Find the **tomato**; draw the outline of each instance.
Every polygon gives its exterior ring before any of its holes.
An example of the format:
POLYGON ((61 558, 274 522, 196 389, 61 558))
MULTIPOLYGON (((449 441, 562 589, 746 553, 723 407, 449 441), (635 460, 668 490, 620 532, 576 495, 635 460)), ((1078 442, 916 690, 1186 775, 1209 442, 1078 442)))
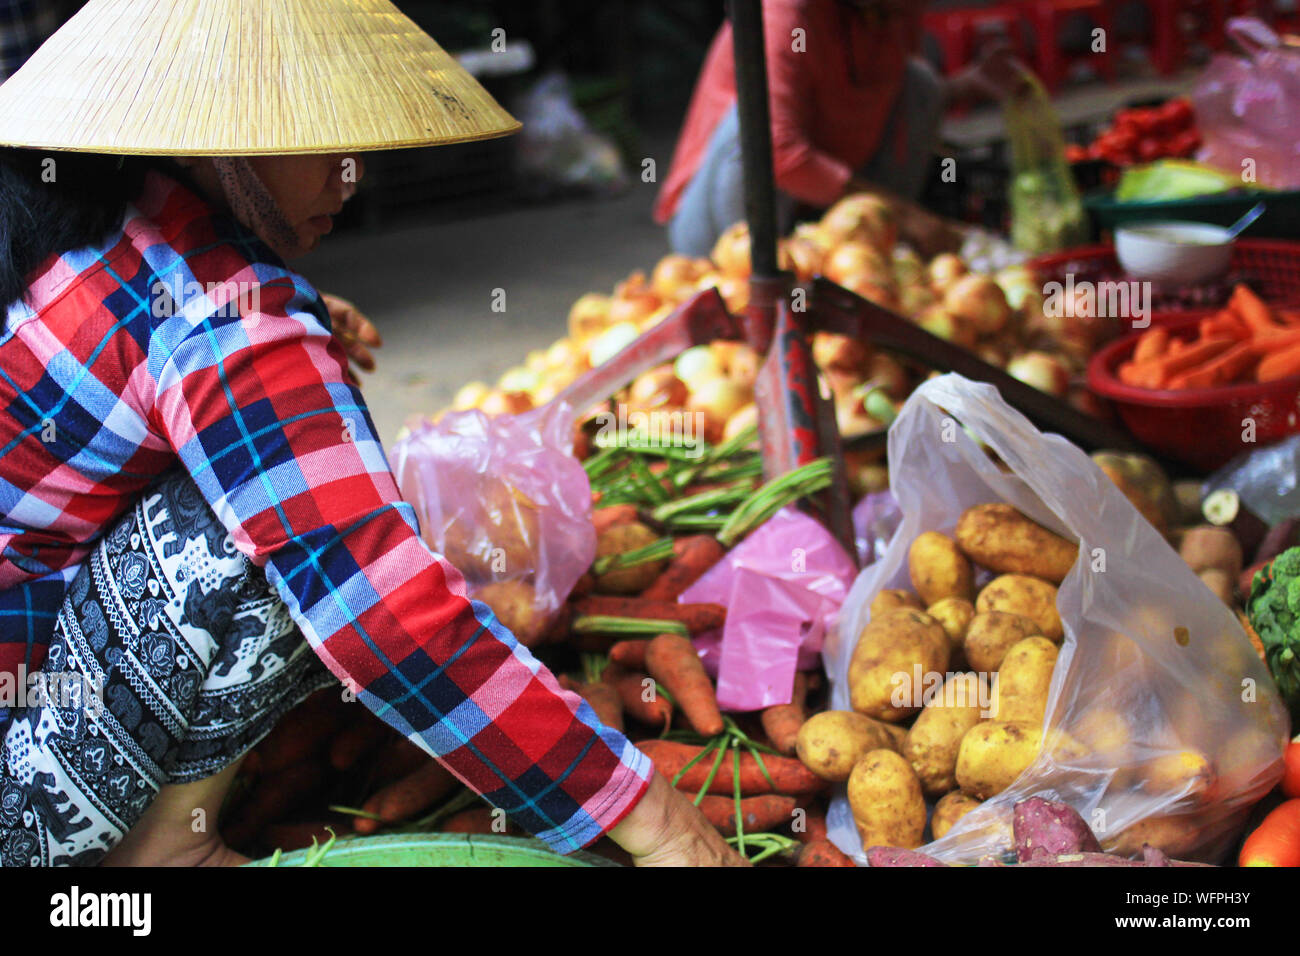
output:
POLYGON ((1126 152, 1131 152, 1136 148, 1141 137, 1132 129, 1126 127, 1109 131, 1100 138, 1112 144, 1117 148, 1126 152))
POLYGON ((1177 134, 1169 141, 1170 154, 1177 157, 1191 157, 1201 145, 1201 137, 1195 129, 1183 131, 1177 134))
POLYGON ((1068 144, 1065 148, 1065 158, 1067 162, 1074 163, 1085 161, 1089 158, 1089 150, 1085 147, 1075 144, 1068 144))
POLYGON ((1300 735, 1290 742, 1284 752, 1285 772, 1281 784, 1282 794, 1292 798, 1300 798, 1300 735))

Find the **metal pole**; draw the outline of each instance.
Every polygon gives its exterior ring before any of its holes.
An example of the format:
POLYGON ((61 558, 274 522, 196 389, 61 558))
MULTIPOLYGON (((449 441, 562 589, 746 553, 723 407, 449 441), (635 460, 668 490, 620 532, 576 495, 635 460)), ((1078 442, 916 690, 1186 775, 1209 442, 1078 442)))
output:
POLYGON ((778 274, 776 211, 766 61, 761 0, 728 0, 732 26, 738 111, 744 179, 746 213, 750 232, 752 273, 760 279, 775 279, 778 274))

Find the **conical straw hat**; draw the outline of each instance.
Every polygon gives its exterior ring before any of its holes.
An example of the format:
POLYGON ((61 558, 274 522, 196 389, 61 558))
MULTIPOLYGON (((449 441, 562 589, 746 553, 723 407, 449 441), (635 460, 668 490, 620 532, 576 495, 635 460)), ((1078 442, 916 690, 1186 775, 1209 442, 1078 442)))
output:
POLYGON ((521 126, 449 54, 387 0, 91 0, 0 87, 0 144, 57 150, 154 155, 265 155, 295 153, 334 153, 452 143, 502 136, 521 126))

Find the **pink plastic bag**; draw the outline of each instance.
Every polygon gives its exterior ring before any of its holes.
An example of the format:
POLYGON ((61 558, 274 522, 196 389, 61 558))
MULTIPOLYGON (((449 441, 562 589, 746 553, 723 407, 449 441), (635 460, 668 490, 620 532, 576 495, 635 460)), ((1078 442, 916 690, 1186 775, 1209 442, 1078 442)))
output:
POLYGON ((816 668, 825 634, 839 610, 855 574, 855 568, 841 546, 819 522, 794 508, 783 509, 762 525, 681 595, 680 602, 713 602, 729 608, 722 634, 702 636, 696 643, 706 667, 717 677, 717 699, 722 710, 749 711, 790 702, 795 670, 816 668))
POLYGON ((1202 162, 1230 172, 1242 172, 1244 184, 1254 184, 1273 189, 1300 189, 1300 49, 1282 45, 1278 36, 1262 21, 1250 17, 1229 20, 1226 31, 1246 55, 1219 54, 1213 57, 1191 96, 1204 144, 1197 158, 1202 162))
MULTIPOLYGON (((590 482, 581 464, 572 454, 572 412, 565 406, 548 406, 522 415, 489 417, 476 410, 449 412, 433 424, 422 424, 394 445, 389 455, 403 498, 414 507, 425 543, 461 571, 472 596, 489 584, 512 581, 528 585, 537 625, 556 612, 595 557, 595 533, 592 523, 590 482)), ((531 635, 516 633, 526 643, 531 635)))

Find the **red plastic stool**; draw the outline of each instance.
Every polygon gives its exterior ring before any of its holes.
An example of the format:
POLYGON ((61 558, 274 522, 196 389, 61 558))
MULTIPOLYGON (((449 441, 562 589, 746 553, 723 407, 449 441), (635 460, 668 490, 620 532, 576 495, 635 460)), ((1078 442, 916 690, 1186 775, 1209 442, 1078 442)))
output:
POLYGON ((973 60, 975 51, 975 40, 980 33, 996 31, 1003 33, 1010 41, 1017 57, 1025 58, 1027 53, 1019 26, 1024 17, 1022 3, 1000 3, 986 6, 930 11, 923 14, 922 30, 935 39, 940 49, 943 73, 949 77, 959 72, 973 60))
POLYGON ((1034 26, 1037 42, 1036 71, 1048 91, 1055 92, 1064 80, 1069 70, 1075 63, 1086 62, 1092 65, 1102 77, 1109 81, 1114 77, 1115 52, 1110 49, 1113 33, 1113 12, 1110 0, 1031 0, 1024 8, 1034 26), (1060 48, 1059 29, 1063 22, 1077 14, 1083 14, 1090 18, 1094 27, 1102 29, 1107 37, 1107 51, 1095 53, 1090 48, 1082 54, 1068 54, 1060 48))
POLYGON ((1152 60, 1159 73, 1166 75, 1174 73, 1184 64, 1189 39, 1184 28, 1184 18, 1190 17, 1197 21, 1191 37, 1214 51, 1222 50, 1226 44, 1225 22, 1229 17, 1254 16, 1275 27, 1283 26, 1271 0, 1145 0, 1151 18, 1153 35, 1152 60))

